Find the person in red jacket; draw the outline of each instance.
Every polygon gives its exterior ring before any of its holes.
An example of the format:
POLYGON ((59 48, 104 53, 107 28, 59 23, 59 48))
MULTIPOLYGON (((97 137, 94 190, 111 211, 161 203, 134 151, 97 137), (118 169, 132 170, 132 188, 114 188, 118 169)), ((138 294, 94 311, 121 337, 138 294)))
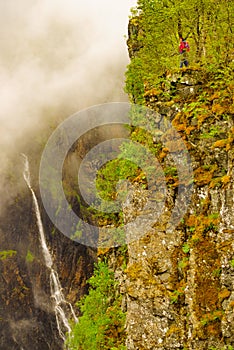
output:
POLYGON ((188 68, 188 57, 187 53, 189 52, 190 48, 188 43, 185 38, 180 37, 180 39, 179 52, 181 57, 180 62, 180 68, 182 68, 184 64, 186 68, 187 66, 188 68))

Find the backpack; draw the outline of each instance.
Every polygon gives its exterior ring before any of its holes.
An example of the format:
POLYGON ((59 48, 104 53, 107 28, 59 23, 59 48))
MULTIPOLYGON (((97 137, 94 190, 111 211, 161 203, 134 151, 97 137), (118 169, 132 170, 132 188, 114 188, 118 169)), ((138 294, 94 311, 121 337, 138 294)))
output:
POLYGON ((180 45, 180 51, 181 53, 187 51, 187 53, 190 49, 188 42, 185 40, 183 40, 180 45))

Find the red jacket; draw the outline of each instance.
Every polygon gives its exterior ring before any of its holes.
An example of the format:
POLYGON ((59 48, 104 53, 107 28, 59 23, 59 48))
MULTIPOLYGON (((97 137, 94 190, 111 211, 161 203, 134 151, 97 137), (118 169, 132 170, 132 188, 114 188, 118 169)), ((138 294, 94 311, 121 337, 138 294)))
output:
POLYGON ((179 53, 182 53, 187 51, 187 53, 190 49, 189 45, 187 41, 181 41, 180 45, 179 46, 179 53))

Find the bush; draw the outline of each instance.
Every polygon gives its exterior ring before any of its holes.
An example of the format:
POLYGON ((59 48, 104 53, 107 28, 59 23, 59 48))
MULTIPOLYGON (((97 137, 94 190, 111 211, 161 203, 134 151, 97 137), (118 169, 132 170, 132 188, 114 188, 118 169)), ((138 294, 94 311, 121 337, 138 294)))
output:
POLYGON ((118 292, 118 285, 114 278, 114 273, 108 267, 107 263, 103 262, 99 262, 95 267, 94 274, 88 281, 90 287, 89 294, 77 303, 81 311, 82 315, 79 319, 79 323, 72 325, 72 333, 68 336, 67 343, 68 349, 73 350, 108 350, 113 349, 124 350, 125 334, 124 329, 125 319, 125 315, 121 310, 121 296, 118 292))

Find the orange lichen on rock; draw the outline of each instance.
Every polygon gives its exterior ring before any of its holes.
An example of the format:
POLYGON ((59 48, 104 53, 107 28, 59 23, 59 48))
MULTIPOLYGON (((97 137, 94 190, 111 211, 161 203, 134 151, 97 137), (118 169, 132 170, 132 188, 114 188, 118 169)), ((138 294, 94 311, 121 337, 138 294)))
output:
POLYGON ((194 172, 195 183, 199 186, 202 186, 210 183, 213 177, 214 172, 216 169, 216 167, 215 166, 210 169, 205 169, 207 168, 201 167, 197 168, 194 172))
POLYGON ((221 327, 220 322, 223 315, 221 308, 220 300, 219 296, 220 286, 219 275, 212 273, 220 268, 220 260, 216 248, 215 243, 206 238, 202 238, 197 246, 193 248, 193 253, 196 258, 196 263, 197 267, 195 281, 196 284, 194 300, 196 300, 194 310, 198 320, 200 320, 200 324, 198 327, 201 336, 206 335, 208 331, 208 326, 210 331, 218 337, 221 333, 221 327))
POLYGON ((186 129, 186 125, 184 124, 178 124, 176 127, 177 131, 185 131, 186 129))
POLYGON ((218 294, 219 301, 221 302, 225 299, 229 297, 231 293, 227 288, 225 288, 221 290, 218 294))
POLYGON ((222 148, 226 146, 228 142, 228 139, 223 139, 219 140, 215 142, 214 141, 213 148, 222 148))
POLYGON ((196 129, 196 127, 194 126, 190 126, 186 128, 185 131, 187 135, 190 135, 192 133, 190 132, 196 129))
POLYGON ((153 89, 148 90, 144 93, 144 97, 148 97, 155 96, 160 95, 158 94, 162 93, 162 91, 155 88, 151 88, 153 89))
POLYGON ((199 240, 200 243, 200 239, 204 240, 203 235, 204 233, 210 230, 215 230, 220 221, 220 220, 219 216, 214 214, 212 215, 206 216, 202 214, 200 215, 190 215, 186 221, 186 225, 189 227, 189 231, 194 233, 193 234, 190 240, 192 245, 196 244, 199 240))
POLYGON ((229 138, 216 141, 213 145, 212 148, 224 148, 225 146, 227 152, 228 151, 231 149, 231 144, 233 143, 234 139, 233 137, 229 137, 229 138))
POLYGON ((222 183, 225 184, 229 183, 231 179, 231 176, 230 175, 226 175, 222 177, 221 180, 222 183))
POLYGON ((226 110, 224 106, 221 106, 221 105, 217 103, 218 104, 214 104, 212 107, 212 112, 218 115, 220 115, 224 114, 226 110))

